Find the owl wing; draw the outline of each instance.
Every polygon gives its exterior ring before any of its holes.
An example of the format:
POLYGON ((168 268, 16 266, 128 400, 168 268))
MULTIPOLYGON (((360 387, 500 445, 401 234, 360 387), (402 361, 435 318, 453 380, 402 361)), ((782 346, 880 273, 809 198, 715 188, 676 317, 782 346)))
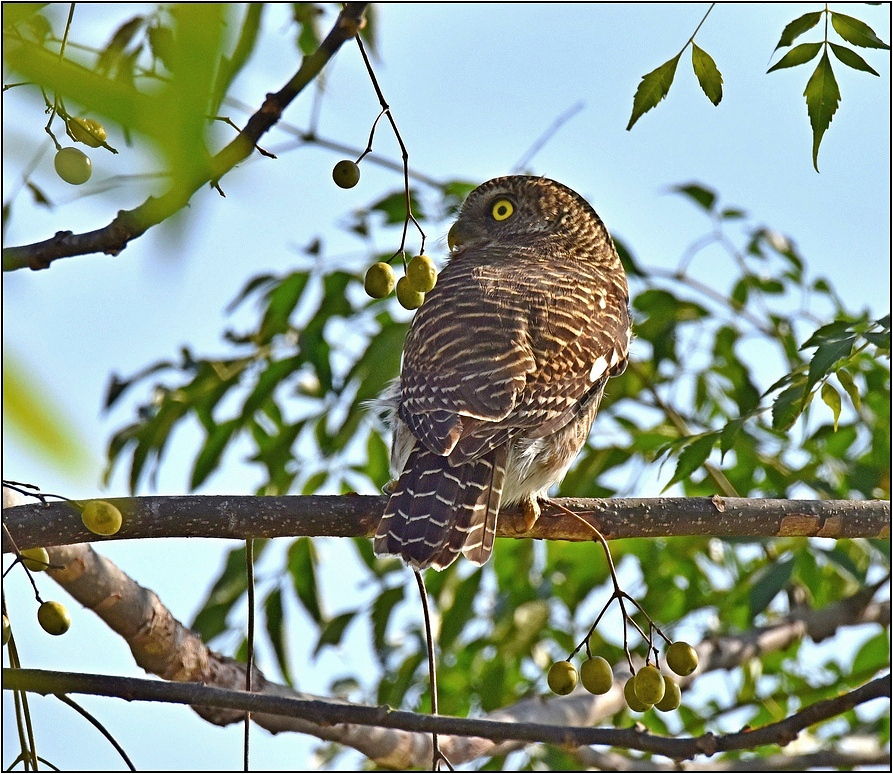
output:
POLYGON ((401 381, 400 417, 430 450, 449 457, 453 465, 477 458, 521 433, 533 438, 555 432, 573 419, 592 388, 600 390, 608 376, 622 372, 629 343, 628 298, 624 279, 616 286, 603 279, 596 266, 516 251, 509 262, 492 248, 493 262, 464 261, 455 256, 417 314, 407 339, 401 381))

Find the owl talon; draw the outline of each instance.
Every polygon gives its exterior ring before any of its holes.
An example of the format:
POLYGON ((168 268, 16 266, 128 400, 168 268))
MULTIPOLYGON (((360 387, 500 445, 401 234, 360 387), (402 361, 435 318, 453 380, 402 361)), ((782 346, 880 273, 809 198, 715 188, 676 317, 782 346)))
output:
POLYGON ((539 498, 528 498, 521 502, 520 513, 513 515, 513 527, 517 533, 522 534, 530 532, 533 528, 541 513, 541 508, 539 502, 539 498))
POLYGON ((391 495, 395 491, 398 481, 396 480, 391 480, 382 487, 382 492, 387 495, 391 495))

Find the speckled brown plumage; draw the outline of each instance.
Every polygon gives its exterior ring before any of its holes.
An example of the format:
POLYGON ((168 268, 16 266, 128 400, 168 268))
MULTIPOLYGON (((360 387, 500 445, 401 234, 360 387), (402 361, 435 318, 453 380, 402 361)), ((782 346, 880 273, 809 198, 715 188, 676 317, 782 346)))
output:
POLYGON ((515 176, 493 179, 470 193, 450 233, 451 255, 436 284, 414 318, 405 343, 401 376, 386 399, 395 414, 391 464, 396 481, 374 542, 376 554, 397 554, 413 567, 444 569, 462 553, 477 565, 486 562, 492 551, 499 505, 521 503, 536 517, 536 501, 561 479, 586 440, 608 378, 624 371, 630 337, 627 280, 610 236, 592 207, 579 194, 554 181, 539 177, 515 176))

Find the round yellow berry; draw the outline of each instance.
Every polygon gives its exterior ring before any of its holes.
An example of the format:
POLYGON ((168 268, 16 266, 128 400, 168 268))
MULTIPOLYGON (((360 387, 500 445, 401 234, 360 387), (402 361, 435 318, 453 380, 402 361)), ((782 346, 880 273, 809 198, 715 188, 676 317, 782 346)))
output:
POLYGON ((412 258, 407 266, 406 272, 406 276, 411 287, 416 290, 421 292, 426 293, 433 289, 437 281, 437 271, 433 261, 428 255, 417 255, 412 258))
POLYGON ((49 556, 47 550, 41 547, 25 549, 20 552, 25 566, 32 572, 39 572, 47 569, 49 562, 49 556))
POLYGON ((387 297, 394 289, 395 285, 395 277, 393 269, 388 263, 382 262, 377 262, 370 267, 365 274, 364 283, 364 287, 365 291, 370 297, 378 299, 387 297))
POLYGON ((671 677, 663 675, 664 685, 664 695, 662 699, 654 704, 655 708, 663 712, 667 712, 677 709, 681 704, 681 690, 677 682, 671 677))
POLYGON ((92 174, 92 163, 88 156, 78 149, 73 147, 59 149, 54 159, 54 166, 57 173, 65 182, 74 185, 80 185, 88 181, 92 174))
POLYGON ((425 294, 413 288, 405 275, 396 282, 396 293, 399 303, 405 308, 409 310, 417 309, 424 302, 425 294))
POLYGON ((660 701, 663 697, 665 689, 663 677, 658 669, 651 665, 647 665, 638 671, 635 677, 634 689, 637 697, 644 703, 653 705, 660 701))
POLYGON ((667 650, 666 655, 666 662, 670 669, 676 674, 682 676, 687 676, 694 672, 698 665, 698 655, 694 648, 686 642, 682 641, 678 641, 671 644, 667 650))
POLYGON ((41 627, 48 633, 55 636, 61 635, 69 630, 71 623, 71 617, 64 605, 61 603, 53 601, 47 601, 40 605, 37 613, 38 621, 41 627))
POLYGON ((550 690, 554 693, 560 695, 566 695, 571 693, 576 686, 578 679, 578 675, 574 666, 568 661, 558 661, 553 664, 548 673, 547 680, 550 690))
POLYGON ((627 704, 631 710, 638 712, 644 712, 651 709, 652 705, 642 701, 637 695, 635 691, 635 676, 631 676, 624 685, 624 696, 627 704))
POLYGON ((337 163, 333 169, 332 176, 335 184, 344 189, 348 189, 356 186, 360 178, 360 170, 358 165, 354 162, 350 160, 342 160, 337 163))
POLYGON ((119 509, 112 504, 102 500, 92 500, 86 503, 82 512, 82 521, 85 527, 95 534, 104 535, 112 535, 119 531, 123 522, 123 518, 119 509))
POLYGON ((611 688, 613 684, 613 673, 609 662, 604 658, 600 656, 588 659, 582 663, 580 671, 580 676, 582 684, 586 690, 595 695, 601 695, 607 693, 611 688))

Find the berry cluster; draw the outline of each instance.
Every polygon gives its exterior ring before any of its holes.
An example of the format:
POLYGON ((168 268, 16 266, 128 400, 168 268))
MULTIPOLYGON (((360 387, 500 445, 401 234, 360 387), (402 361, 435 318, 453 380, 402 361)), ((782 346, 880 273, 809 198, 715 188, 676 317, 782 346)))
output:
MULTIPOLYGON (((632 675, 624 684, 624 696, 629 709, 639 712, 645 712, 653 707, 664 712, 675 710, 681 705, 681 688, 673 677, 661 673, 657 665, 647 664, 632 675)), ((581 666, 579 673, 569 659, 556 662, 550 668, 547 679, 550 690, 559 695, 566 695, 572 692, 579 681, 588 692, 597 695, 605 694, 612 688, 614 680, 613 671, 608 661, 599 655, 586 659, 581 666)), ((678 676, 687 676, 693 673, 699 663, 697 653, 691 645, 683 641, 670 643, 665 656, 667 667, 678 676)))
MULTIPOLYGON (((71 501, 80 511, 83 524, 91 533, 107 536, 117 533, 123 524, 123 518, 119 509, 113 504, 103 500, 89 500, 81 506, 78 502, 71 501)), ((41 601, 38 594, 38 599, 41 603, 37 612, 38 623, 47 633, 58 636, 67 632, 71 625, 71 617, 65 606, 57 601, 41 601)), ((45 547, 36 547, 19 551, 19 560, 29 572, 42 572, 51 567, 49 555, 45 547)), ((4 613, 2 624, 3 645, 7 644, 11 636, 11 626, 8 618, 4 613)))
MULTIPOLYGON (((629 708, 637 712, 646 712, 653 707, 664 713, 678 708, 682 702, 682 692, 676 680, 664 674, 655 665, 647 664, 628 679, 623 687, 623 695, 629 708)), ((582 663, 579 674, 570 660, 556 661, 549 670, 548 678, 549 690, 564 697, 576 688, 578 680, 589 693, 601 695, 610 691, 614 683, 614 672, 607 660, 599 656, 593 656, 582 663)), ((681 677, 686 677, 698 668, 698 653, 692 646, 682 640, 670 644, 666 654, 667 667, 681 677)))

